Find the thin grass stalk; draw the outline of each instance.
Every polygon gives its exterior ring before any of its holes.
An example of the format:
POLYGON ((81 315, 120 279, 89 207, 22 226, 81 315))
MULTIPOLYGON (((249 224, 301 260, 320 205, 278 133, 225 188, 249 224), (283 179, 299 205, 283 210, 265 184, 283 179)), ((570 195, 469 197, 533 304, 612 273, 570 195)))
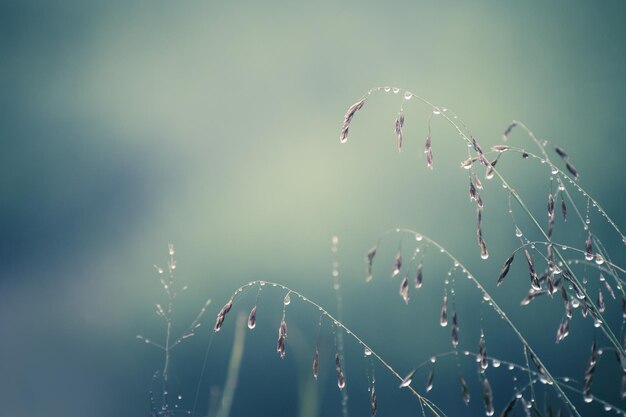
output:
POLYGON ((247 319, 245 314, 241 313, 237 315, 235 327, 235 332, 232 350, 228 368, 227 377, 225 382, 220 404, 219 410, 216 417, 229 417, 238 381, 239 372, 243 356, 245 343, 245 330, 247 319))
MULTIPOLYGON (((333 259, 332 264, 332 275, 334 279, 333 287, 335 291, 337 308, 337 316, 339 320, 343 320, 343 303, 341 289, 341 280, 339 268, 339 263, 337 259, 339 240, 337 236, 333 236, 331 243, 331 250, 333 259)), ((345 366, 344 343, 343 332, 338 332, 336 336, 337 348, 340 361, 345 366)), ((346 386, 341 390, 342 402, 342 413, 343 417, 348 417, 348 399, 349 397, 346 386)))

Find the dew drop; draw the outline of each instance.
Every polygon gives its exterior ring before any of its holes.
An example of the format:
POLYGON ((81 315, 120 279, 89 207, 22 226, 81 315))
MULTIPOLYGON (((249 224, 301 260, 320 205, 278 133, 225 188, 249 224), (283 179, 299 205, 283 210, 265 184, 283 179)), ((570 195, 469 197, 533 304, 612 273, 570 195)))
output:
MULTIPOLYGON (((415 237, 416 241, 421 241, 423 240, 423 236, 419 234, 416 234, 415 237)), ((624 239, 624 243, 626 244, 626 236, 624 239)))
POLYGON ((291 302, 291 298, 289 293, 288 292, 284 299, 284 305, 289 305, 291 302))
POLYGON ((342 376, 338 378, 338 385, 339 389, 343 389, 345 386, 345 379, 343 379, 343 375, 340 375, 342 376))
POLYGON ((400 89, 396 87, 395 86, 392 90, 394 94, 397 94, 400 90, 400 89))
POLYGON ((372 353, 372 351, 367 347, 365 347, 364 351, 364 355, 366 356, 370 356, 372 353))
POLYGON ((384 91, 386 92, 390 92, 391 88, 387 86, 385 88, 384 86, 384 91))
POLYGON ((523 235, 521 230, 517 227, 516 226, 515 232, 515 236, 519 238, 519 237, 523 237, 521 236, 523 235))
POLYGON ((494 368, 497 368, 501 366, 501 361, 497 359, 493 359, 492 362, 494 368))
POLYGON ((405 91, 404 95, 404 99, 406 100, 410 100, 413 96, 413 94, 408 91, 405 91))
POLYGON ((441 110, 437 107, 434 107, 433 110, 433 114, 435 115, 439 115, 441 114, 441 110))
POLYGON ((255 328, 256 324, 256 312, 257 308, 258 307, 254 306, 249 315, 248 320, 248 327, 251 331, 252 330, 255 328))

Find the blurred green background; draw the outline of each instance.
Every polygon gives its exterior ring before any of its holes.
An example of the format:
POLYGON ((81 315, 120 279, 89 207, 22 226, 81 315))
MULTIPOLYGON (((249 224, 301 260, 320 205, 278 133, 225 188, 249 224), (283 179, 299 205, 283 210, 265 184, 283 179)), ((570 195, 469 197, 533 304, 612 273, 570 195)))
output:
MULTIPOLYGON (((345 322, 367 340, 402 373, 449 346, 449 330, 438 327, 442 280, 451 264, 434 256, 423 288, 405 308, 388 274, 399 238, 383 240, 372 284, 365 286, 363 256, 385 230, 399 226, 417 229, 441 242, 476 272, 559 374, 571 373, 581 378, 593 330, 587 320, 571 324, 578 331, 556 347, 552 341, 562 313, 561 303, 544 301, 533 309, 518 307, 528 285, 522 262, 508 288, 493 288, 501 263, 516 245, 506 207, 506 196, 495 182, 485 189, 485 234, 492 256, 482 263, 475 242, 475 211, 467 196, 467 176, 458 163, 466 157, 465 145, 443 120, 433 119, 434 172, 426 169, 422 149, 430 110, 412 99, 405 106, 405 147, 398 154, 392 127, 402 98, 391 94, 375 94, 354 118, 348 143, 340 146, 338 136, 345 109, 372 87, 387 85, 407 88, 459 114, 486 148, 499 143, 502 131, 514 117, 568 151, 586 187, 620 226, 624 224, 624 98, 626 94, 626 8, 623 2, 420 2, 245 2, 33 2, 9 1, 0 4, 0 233, 0 335, 0 413, 9 416, 75 416, 148 415, 151 375, 163 363, 158 351, 135 340, 138 332, 157 340, 164 335, 153 304, 165 301, 152 264, 166 265, 168 242, 176 244, 177 280, 191 289, 175 305, 180 327, 191 321, 207 296, 213 299, 204 330, 173 353, 172 392, 183 396, 178 406, 190 410, 215 313, 238 286, 257 278, 286 283, 336 312, 331 274, 330 236, 338 235, 345 322)), ((287 358, 280 362, 274 350, 283 294, 268 290, 261 296, 257 328, 248 338, 232 415, 340 415, 340 395, 335 385, 332 329, 324 325, 320 383, 312 387, 309 371, 317 332, 318 312, 294 301, 288 310, 289 333, 287 358)), ((222 386, 232 341, 233 314, 213 342, 200 392, 199 411, 206 412, 210 386, 222 386)), ((346 361, 351 414, 368 413, 366 368, 359 346, 346 340, 346 361)), ((477 349, 480 296, 467 282, 459 282, 457 303, 462 324, 461 348, 477 349)), ((378 366, 379 404, 381 415, 416 415, 417 403, 378 366)), ((529 194, 529 203, 544 211, 548 185, 545 171, 516 162, 506 174, 529 194)), ((483 321, 491 351, 520 362, 521 348, 511 341, 511 333, 485 308, 483 321)), ((463 415, 454 361, 437 368, 443 385, 447 368, 449 385, 431 393, 453 415, 463 415)), ((598 220, 596 229, 618 261, 625 258, 619 237, 598 220)), ((511 378, 491 374, 498 411, 509 401, 511 378)), ((619 377, 609 372, 597 385, 617 390, 619 377)), ((573 226, 567 237, 582 246, 586 233, 573 226)), ((474 380, 472 412, 481 414, 480 393, 474 380)), ((247 311, 255 301, 251 294, 233 309, 247 311)), ((511 139, 531 148, 519 132, 511 139)), ((608 312, 619 318, 618 307, 608 312)))

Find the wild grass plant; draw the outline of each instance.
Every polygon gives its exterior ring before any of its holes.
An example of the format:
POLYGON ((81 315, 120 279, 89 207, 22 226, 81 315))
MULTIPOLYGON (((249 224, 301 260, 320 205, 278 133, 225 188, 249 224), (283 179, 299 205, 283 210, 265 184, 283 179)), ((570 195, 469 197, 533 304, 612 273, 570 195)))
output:
MULTIPOLYGON (((265 314, 256 312, 262 292, 278 291, 283 299, 277 328, 276 351, 281 360, 288 354, 291 301, 311 307, 310 314, 319 315, 318 326, 310 331, 317 334, 315 346, 309 347, 311 357, 310 378, 317 380, 320 369, 332 367, 342 398, 340 413, 347 417, 349 400, 345 344, 356 344, 363 352, 369 412, 374 417, 380 408, 375 373, 385 372, 397 379, 397 387, 415 396, 415 406, 404 414, 449 416, 449 404, 431 400, 433 389, 439 389, 470 407, 478 400, 486 416, 626 415, 621 402, 626 396, 626 353, 624 349, 626 310, 623 253, 608 254, 604 241, 617 241, 626 246, 626 238, 612 218, 581 184, 575 160, 566 150, 535 135, 521 120, 506 124, 500 142, 487 149, 453 111, 436 105, 410 91, 389 87, 372 88, 346 111, 340 132, 340 143, 348 143, 350 127, 363 107, 379 93, 396 96, 401 103, 393 129, 397 151, 403 150, 405 120, 420 120, 405 110, 409 101, 423 104, 421 118, 426 120, 423 140, 424 166, 430 169, 451 169, 437 164, 438 131, 432 125, 437 118, 448 123, 467 152, 467 158, 459 162, 458 171, 467 179, 469 199, 475 206, 476 236, 459 236, 459 240, 476 246, 476 255, 486 262, 490 257, 489 246, 514 241, 516 249, 501 261, 500 274, 491 277, 472 269, 440 243, 417 231, 404 228, 391 229, 378 238, 365 256, 364 284, 391 277, 390 291, 399 291, 398 303, 411 304, 421 297, 438 298, 440 307, 422 319, 435 321, 449 333, 450 350, 427 353, 429 360, 401 369, 367 342, 368 334, 356 334, 342 316, 342 294, 336 255, 338 238, 332 239, 335 306, 323 306, 302 293, 279 282, 254 280, 236 289, 217 313, 207 353, 216 334, 228 323, 232 309, 246 310, 248 330, 253 331, 265 314), (534 309, 539 299, 558 304, 559 314, 531 324, 555 344, 561 344, 575 331, 592 336, 562 354, 571 355, 571 349, 586 353, 586 361, 568 366, 566 375, 556 374, 552 362, 541 354, 499 300, 501 293, 488 290, 485 279, 505 289, 511 280, 524 280, 529 291, 518 295, 524 309, 534 309), (501 188, 507 205, 498 208, 509 216, 511 229, 486 232, 484 210, 492 203, 483 196, 485 187, 501 188), (508 168, 515 158, 524 162, 523 169, 541 172, 545 177, 545 188, 526 190, 519 172, 508 168), (490 341, 506 337, 509 349, 519 360, 509 360, 490 353, 490 341), (599 366, 615 390, 596 392, 593 381, 599 366), (468 299, 480 301, 477 315, 463 317, 458 306, 468 299), (492 332, 490 323, 482 317, 493 313, 504 326, 492 332), (528 203, 534 196, 527 193, 542 193, 545 205, 542 209, 528 203), (325 327, 332 330, 333 340, 329 345, 319 335, 325 327), (498 376, 497 390, 490 381, 495 372, 508 372, 507 377, 498 376), (448 271, 442 277, 428 272, 431 265, 448 271), (454 371, 436 364, 451 360, 454 371), (437 280, 438 284, 422 289, 426 280, 437 280), (253 303, 245 301, 248 293, 256 294, 253 303), (396 248, 390 258, 388 248, 396 248)), ((166 335, 163 343, 139 336, 164 352, 164 366, 155 378, 161 385, 157 401, 151 393, 152 415, 169 416, 180 412, 199 416, 227 415, 235 391, 242 336, 238 336, 220 406, 211 411, 198 410, 198 398, 208 396, 198 389, 191 409, 179 410, 168 394, 168 372, 172 349, 200 330, 209 301, 179 338, 171 335, 172 310, 179 291, 174 290, 174 249, 170 246, 167 272, 156 267, 168 300, 166 307, 157 306, 157 314, 165 320, 166 335)))

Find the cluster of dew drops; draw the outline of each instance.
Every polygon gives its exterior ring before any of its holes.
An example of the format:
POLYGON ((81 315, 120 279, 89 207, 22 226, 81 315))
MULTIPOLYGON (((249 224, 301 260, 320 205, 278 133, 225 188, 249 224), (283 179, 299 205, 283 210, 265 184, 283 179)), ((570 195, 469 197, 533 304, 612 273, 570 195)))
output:
MULTIPOLYGON (((403 91, 403 97, 405 101, 411 100, 415 96, 411 91, 405 90, 401 90, 400 88, 396 87, 384 86, 386 87, 379 87, 367 93, 370 95, 372 91, 376 90, 377 91, 383 91, 387 93, 391 92, 395 94, 398 94, 403 91)), ((438 107, 434 106, 432 111, 434 115, 439 115, 443 113, 448 111, 448 109, 443 107, 438 107)), ((456 119, 457 117, 455 114, 454 118, 456 119)))

